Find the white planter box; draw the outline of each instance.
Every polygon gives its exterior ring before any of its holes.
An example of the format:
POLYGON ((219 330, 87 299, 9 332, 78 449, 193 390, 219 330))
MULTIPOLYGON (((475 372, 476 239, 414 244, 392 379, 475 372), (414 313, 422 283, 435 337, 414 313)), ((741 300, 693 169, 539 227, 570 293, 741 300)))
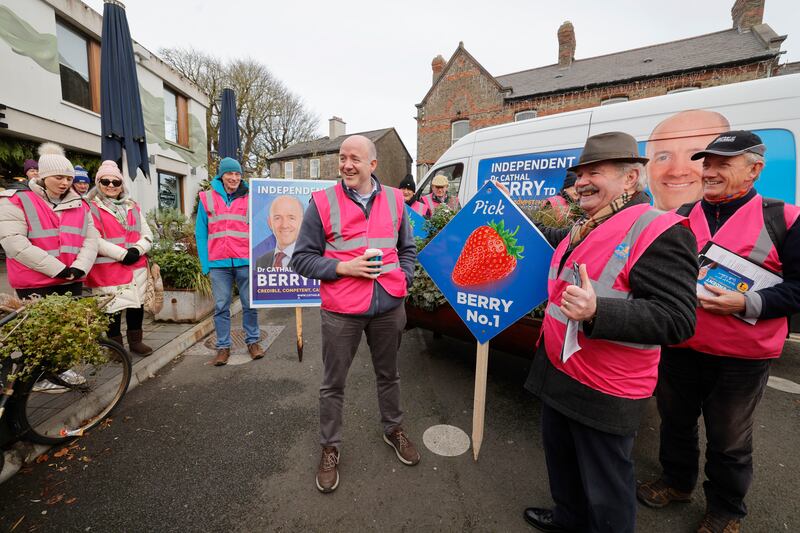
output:
POLYGON ((198 292, 193 290, 164 289, 164 302, 161 311, 154 316, 155 321, 187 323, 195 323, 200 321, 212 312, 214 308, 214 301, 212 297, 199 294, 198 292))

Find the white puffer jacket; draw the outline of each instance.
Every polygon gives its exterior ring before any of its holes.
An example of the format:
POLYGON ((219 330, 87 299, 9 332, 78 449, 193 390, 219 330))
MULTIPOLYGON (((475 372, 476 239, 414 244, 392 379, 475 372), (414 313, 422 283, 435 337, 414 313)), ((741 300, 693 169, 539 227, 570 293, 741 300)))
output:
MULTIPOLYGON (((23 210, 18 207, 10 201, 9 197, 19 191, 8 190, 0 192, 0 238, 0 242, 8 258, 12 258, 31 269, 53 278, 61 272, 67 266, 55 257, 50 255, 43 249, 33 245, 28 238, 28 225, 23 210)), ((88 223, 88 231, 83 244, 75 260, 71 266, 88 273, 96 259, 98 242, 98 232, 94 226, 92 216, 87 211, 88 223)), ((29 185, 30 190, 45 200, 45 201, 59 217, 62 211, 79 206, 83 201, 79 195, 73 190, 69 189, 65 197, 58 204, 54 205, 47 195, 43 187, 34 180, 30 180, 29 185)), ((73 283, 65 279, 63 283, 73 283)))
MULTIPOLYGON (((138 308, 143 305, 147 279, 147 268, 138 268, 133 271, 133 278, 130 283, 120 285, 104 287, 96 287, 91 290, 101 294, 110 294, 115 296, 114 300, 105 308, 108 313, 114 313, 125 308, 138 308)), ((109 257, 121 262, 125 257, 128 250, 106 240, 101 228, 97 228, 101 235, 98 239, 98 257, 109 257)), ((153 236, 142 212, 140 238, 134 245, 140 252, 141 256, 147 255, 152 246, 153 236)), ((100 209, 105 211, 114 216, 113 212, 98 198, 93 189, 87 199, 100 209)), ((125 207, 128 212, 137 205, 135 201, 128 199, 125 207)))

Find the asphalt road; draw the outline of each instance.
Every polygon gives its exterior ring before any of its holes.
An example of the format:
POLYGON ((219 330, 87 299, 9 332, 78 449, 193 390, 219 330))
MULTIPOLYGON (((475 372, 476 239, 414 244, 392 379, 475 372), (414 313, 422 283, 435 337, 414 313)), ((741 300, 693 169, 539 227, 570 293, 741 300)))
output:
MULTIPOLYGON (((413 468, 402 465, 381 438, 373 374, 365 341, 357 354, 348 382, 340 488, 329 496, 317 492, 313 481, 320 453, 317 434, 317 395, 320 373, 318 310, 305 310, 305 361, 297 362, 292 326, 284 330, 272 344, 265 359, 239 366, 212 367, 205 356, 185 355, 128 395, 110 423, 75 442, 63 456, 57 447, 44 462, 30 466, 0 486, 0 531, 33 531, 328 531, 532 531, 520 516, 525 506, 550 504, 539 426, 539 402, 522 389, 530 361, 494 351, 490 358, 485 436, 479 461, 474 462, 470 451, 458 457, 439 457, 423 447, 422 433, 433 424, 450 424, 471 432, 475 345, 416 330, 407 331, 400 350, 406 429, 422 451, 422 462, 413 468)), ((796 451, 800 433, 800 396, 768 388, 757 415, 755 481, 748 499, 751 513, 745 522, 745 532, 800 531, 800 519, 796 511, 800 462, 796 451)), ((650 532, 693 531, 705 508, 701 489, 693 503, 658 511, 640 508, 638 530, 650 532)), ((657 416, 653 401, 636 443, 637 477, 643 480, 657 474, 657 416)), ((795 343, 773 367, 772 374, 800 383, 800 350, 795 343)), ((294 310, 263 312, 262 323, 293 326, 294 310)))

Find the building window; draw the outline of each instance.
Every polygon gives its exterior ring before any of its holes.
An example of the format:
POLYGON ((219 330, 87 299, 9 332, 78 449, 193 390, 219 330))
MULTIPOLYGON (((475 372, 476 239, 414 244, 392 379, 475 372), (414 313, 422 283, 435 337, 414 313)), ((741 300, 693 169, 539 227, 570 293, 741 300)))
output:
POLYGON ((600 105, 609 105, 619 103, 626 102, 629 100, 627 96, 618 96, 616 97, 612 97, 601 101, 600 105))
POLYGON ((309 165, 309 177, 312 179, 319 179, 320 175, 320 159, 311 159, 309 165))
POLYGON ((182 185, 183 177, 159 171, 158 172, 158 208, 161 209, 171 208, 183 211, 182 185))
POLYGON ((164 86, 163 91, 165 124, 165 139, 185 147, 189 147, 188 120, 188 102, 187 98, 164 86))
POLYGON ((460 120, 452 123, 451 128, 451 144, 453 144, 470 132, 469 120, 460 120))
POLYGON ((284 165, 284 178, 287 179, 294 179, 293 172, 293 162, 285 162, 284 165))
POLYGON ((688 87, 683 87, 671 90, 666 93, 668 94, 675 94, 697 90, 700 88, 696 86, 690 86, 688 87))
POLYGON ((100 48, 99 43, 85 37, 60 21, 56 21, 57 45, 58 49, 62 99, 95 112, 100 112, 100 48))
POLYGON ((538 112, 534 110, 525 110, 527 111, 522 111, 515 114, 515 119, 514 117, 515 122, 536 118, 538 112))

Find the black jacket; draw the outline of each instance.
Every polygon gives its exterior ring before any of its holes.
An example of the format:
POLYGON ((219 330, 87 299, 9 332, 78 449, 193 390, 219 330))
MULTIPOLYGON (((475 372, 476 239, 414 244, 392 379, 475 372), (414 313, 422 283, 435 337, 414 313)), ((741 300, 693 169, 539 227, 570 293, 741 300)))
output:
MULTIPOLYGON (((646 344, 666 345, 678 343, 690 337, 695 330, 696 282, 698 272, 696 240, 690 230, 682 225, 676 225, 662 233, 645 251, 630 271, 631 300, 598 297, 596 315, 591 325, 584 323, 584 332, 590 338, 646 344)), ((611 396, 590 388, 557 369, 551 364, 541 341, 538 348, 525 386, 555 410, 583 424, 604 432, 625 436, 635 434, 647 399, 633 400, 611 396)), ((635 196, 624 208, 650 201, 645 194, 635 196)), ((561 269, 572 250, 568 249, 561 263, 561 269)))

